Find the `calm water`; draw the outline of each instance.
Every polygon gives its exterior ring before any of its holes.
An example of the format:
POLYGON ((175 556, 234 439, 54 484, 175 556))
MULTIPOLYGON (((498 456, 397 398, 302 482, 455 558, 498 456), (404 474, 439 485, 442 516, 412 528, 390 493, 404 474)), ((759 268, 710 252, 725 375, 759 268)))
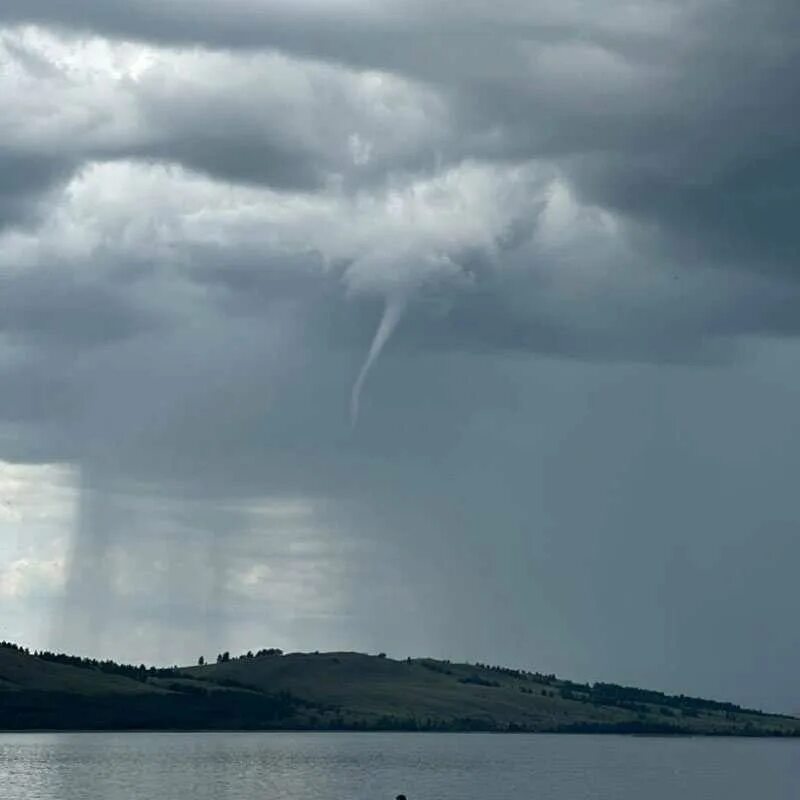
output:
POLYGON ((282 799, 391 800, 402 791, 412 800, 505 800, 510 797, 555 800, 795 800, 800 797, 800 741, 602 737, 312 733, 136 734, 0 734, 0 799, 7 800, 167 800, 282 799))

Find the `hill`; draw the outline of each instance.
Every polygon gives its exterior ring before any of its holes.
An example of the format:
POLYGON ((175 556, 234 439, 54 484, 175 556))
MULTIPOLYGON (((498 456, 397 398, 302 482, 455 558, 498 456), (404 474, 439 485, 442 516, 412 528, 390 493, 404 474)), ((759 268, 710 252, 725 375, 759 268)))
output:
POLYGON ((800 720, 788 716, 768 715, 731 704, 608 684, 577 684, 558 677, 483 665, 459 664, 429 659, 409 659, 401 661, 355 653, 271 654, 238 658, 185 670, 186 674, 213 680, 233 680, 262 690, 285 691, 309 701, 333 707, 345 727, 557 731, 606 730, 729 734, 800 733, 800 720))
POLYGON ((736 705, 609 684, 579 684, 546 675, 495 667, 422 659, 398 660, 355 653, 282 653, 274 649, 231 659, 226 653, 213 665, 164 669, 129 666, 46 653, 30 655, 11 645, 0 646, 0 729, 83 728, 223 729, 478 730, 522 732, 609 732, 800 736, 800 719, 740 708, 736 705))
POLYGON ((0 690, 38 691, 67 693, 81 695, 124 694, 140 694, 152 691, 152 687, 119 674, 105 673, 99 669, 81 669, 62 661, 49 660, 32 656, 21 649, 4 643, 0 647, 0 690))

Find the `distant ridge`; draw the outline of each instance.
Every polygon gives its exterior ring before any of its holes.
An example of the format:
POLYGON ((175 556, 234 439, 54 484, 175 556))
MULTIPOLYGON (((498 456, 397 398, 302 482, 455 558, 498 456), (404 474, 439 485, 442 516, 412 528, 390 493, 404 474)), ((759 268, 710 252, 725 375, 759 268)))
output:
POLYGON ((221 653, 214 664, 169 668, 126 665, 52 653, 33 653, 6 642, 0 644, 0 730, 93 729, 391 730, 682 734, 756 736, 800 736, 800 719, 742 708, 738 705, 604 683, 581 684, 538 673, 485 665, 422 659, 393 660, 384 656, 345 652, 285 654, 273 648, 235 657, 221 653))

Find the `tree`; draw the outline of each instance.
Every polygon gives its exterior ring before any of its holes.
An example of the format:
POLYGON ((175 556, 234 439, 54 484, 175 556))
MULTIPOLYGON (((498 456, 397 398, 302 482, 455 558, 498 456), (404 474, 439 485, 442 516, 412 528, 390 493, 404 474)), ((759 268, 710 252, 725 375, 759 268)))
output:
POLYGON ((198 660, 197 664, 199 665, 197 666, 204 666, 205 664, 205 660, 204 656, 201 655, 198 660))

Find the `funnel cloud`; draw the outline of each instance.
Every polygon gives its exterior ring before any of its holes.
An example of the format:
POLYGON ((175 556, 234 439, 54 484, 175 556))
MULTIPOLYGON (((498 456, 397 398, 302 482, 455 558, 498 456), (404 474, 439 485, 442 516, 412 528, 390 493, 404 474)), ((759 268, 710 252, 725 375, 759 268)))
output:
POLYGON ((381 319, 366 358, 359 372, 353 387, 351 395, 350 413, 351 425, 355 427, 358 421, 360 410, 361 395, 368 375, 400 321, 406 304, 406 299, 396 295, 395 297, 387 299, 381 319))

